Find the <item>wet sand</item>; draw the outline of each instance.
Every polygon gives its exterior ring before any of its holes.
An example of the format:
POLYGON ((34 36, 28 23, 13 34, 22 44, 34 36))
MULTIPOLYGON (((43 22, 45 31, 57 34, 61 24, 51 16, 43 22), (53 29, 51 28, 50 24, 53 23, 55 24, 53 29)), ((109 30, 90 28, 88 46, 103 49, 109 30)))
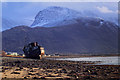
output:
POLYGON ((96 62, 92 62, 72 61, 64 61, 52 60, 44 59, 40 60, 34 59, 14 58, 7 58, 3 57, 2 60, 2 67, 1 65, 2 71, 1 70, 0 74, 2 74, 2 80, 34 80, 38 79, 45 80, 73 80, 75 79, 80 80, 84 80, 88 79, 93 80, 99 79, 97 80, 119 80, 120 78, 119 69, 120 71, 120 65, 91 65, 89 64, 93 64, 96 62))

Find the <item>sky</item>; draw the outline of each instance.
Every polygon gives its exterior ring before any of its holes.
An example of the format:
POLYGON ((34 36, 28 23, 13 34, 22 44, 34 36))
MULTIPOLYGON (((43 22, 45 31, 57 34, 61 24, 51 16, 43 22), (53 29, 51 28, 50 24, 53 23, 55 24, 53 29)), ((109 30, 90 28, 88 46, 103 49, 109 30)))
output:
MULTIPOLYGON (((65 7, 76 10, 77 11, 86 11, 84 10, 89 11, 95 12, 98 11, 96 12, 106 15, 107 17, 109 13, 111 15, 117 17, 116 15, 118 12, 118 3, 116 2, 10 2, 7 0, 5 1, 7 2, 4 2, 5 0, 2 3, 2 18, 6 19, 10 21, 14 21, 13 22, 18 24, 21 25, 26 25, 30 26, 34 20, 34 19, 38 12, 50 6, 58 6, 65 7)), ((17 0, 19 1, 21 0, 17 0)), ((96 0, 92 0, 94 1, 96 0)))

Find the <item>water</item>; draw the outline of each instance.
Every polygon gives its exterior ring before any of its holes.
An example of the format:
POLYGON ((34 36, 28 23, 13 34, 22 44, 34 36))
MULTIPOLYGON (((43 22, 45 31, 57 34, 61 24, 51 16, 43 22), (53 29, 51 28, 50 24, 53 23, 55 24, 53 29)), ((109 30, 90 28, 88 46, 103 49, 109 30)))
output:
POLYGON ((100 63, 96 63, 96 65, 120 65, 119 61, 118 61, 120 58, 120 57, 116 56, 113 56, 109 57, 87 57, 73 58, 59 58, 55 60, 62 60, 75 61, 94 61, 92 62, 96 61, 100 61, 100 63))

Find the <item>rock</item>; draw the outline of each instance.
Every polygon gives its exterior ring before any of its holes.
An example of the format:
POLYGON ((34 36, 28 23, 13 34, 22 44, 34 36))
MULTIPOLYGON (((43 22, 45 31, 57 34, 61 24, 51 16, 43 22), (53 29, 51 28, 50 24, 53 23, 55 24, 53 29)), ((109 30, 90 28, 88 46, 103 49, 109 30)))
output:
POLYGON ((17 69, 14 71, 20 71, 22 69, 17 69))
POLYGON ((104 74, 104 76, 107 76, 107 74, 104 74))
POLYGON ((91 77, 89 76, 85 76, 84 79, 86 80, 87 79, 91 79, 91 77))
POLYGON ((26 77, 24 77, 24 79, 29 79, 26 77))
POLYGON ((2 72, 5 72, 5 69, 2 69, 2 72))
POLYGON ((29 72, 37 72, 33 70, 32 70, 29 72))
POLYGON ((6 67, 3 69, 7 70, 10 68, 6 67))
POLYGON ((35 79, 39 79, 41 78, 35 77, 32 78, 35 79))
POLYGON ((97 72, 93 72, 90 74, 94 75, 98 75, 98 73, 97 72))
POLYGON ((50 74, 46 77, 55 77, 55 76, 50 74))
POLYGON ((41 75, 38 73, 37 73, 34 75, 43 76, 41 75))
POLYGON ((31 76, 27 76, 27 78, 29 77, 31 76))
POLYGON ((18 72, 13 72, 10 74, 21 74, 18 72))
POLYGON ((97 68, 96 66, 96 69, 100 69, 102 68, 98 66, 97 68))
POLYGON ((30 73, 27 74, 30 75, 34 75, 36 74, 30 73))
POLYGON ((45 77, 41 77, 40 79, 45 79, 45 77))
POLYGON ((15 63, 22 63, 19 61, 15 61, 15 63))
POLYGON ((20 67, 20 69, 23 69, 23 67, 20 67))
POLYGON ((72 70, 69 74, 71 74, 76 73, 76 72, 72 70))
POLYGON ((52 70, 45 70, 48 72, 52 72, 52 70))
POLYGON ((66 69, 62 69, 63 74, 64 73, 67 73, 67 70, 66 69))

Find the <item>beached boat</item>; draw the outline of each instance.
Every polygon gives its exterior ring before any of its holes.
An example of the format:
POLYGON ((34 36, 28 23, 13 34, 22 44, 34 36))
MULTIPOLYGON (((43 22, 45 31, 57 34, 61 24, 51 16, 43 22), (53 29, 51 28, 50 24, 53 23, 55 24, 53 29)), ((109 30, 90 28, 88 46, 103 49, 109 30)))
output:
POLYGON ((42 57, 45 53, 45 52, 44 48, 37 43, 38 42, 32 42, 34 43, 29 43, 29 44, 24 46, 23 50, 26 58, 38 59, 42 59, 42 57))

